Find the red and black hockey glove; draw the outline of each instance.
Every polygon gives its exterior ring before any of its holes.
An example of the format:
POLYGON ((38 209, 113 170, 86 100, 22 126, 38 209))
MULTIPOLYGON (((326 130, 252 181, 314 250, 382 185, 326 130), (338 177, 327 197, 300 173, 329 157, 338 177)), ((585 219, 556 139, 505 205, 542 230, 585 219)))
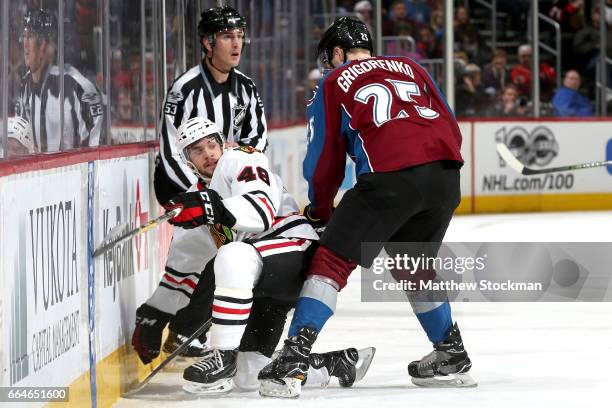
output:
POLYGON ((136 311, 136 318, 135 329, 133 334, 131 343, 143 364, 148 364, 159 355, 161 346, 162 334, 163 330, 170 319, 172 315, 161 311, 144 303, 136 311))
POLYGON ((226 209, 219 194, 215 191, 211 189, 205 189, 200 191, 181 193, 170 201, 174 204, 171 208, 182 207, 181 213, 169 221, 173 225, 188 229, 194 228, 203 225, 213 225, 218 223, 231 228, 237 221, 230 211, 226 209))

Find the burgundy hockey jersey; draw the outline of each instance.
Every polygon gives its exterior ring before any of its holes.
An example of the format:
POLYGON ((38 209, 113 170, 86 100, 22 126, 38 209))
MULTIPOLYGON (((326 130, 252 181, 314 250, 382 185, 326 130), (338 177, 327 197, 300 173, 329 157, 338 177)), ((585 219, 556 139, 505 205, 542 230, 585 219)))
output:
POLYGON ((357 175, 369 172, 389 172, 435 161, 448 160, 463 162, 460 152, 461 136, 455 117, 435 83, 423 67, 407 57, 374 57, 366 59, 352 61, 335 69, 322 78, 314 98, 309 103, 307 108, 308 142, 307 152, 303 165, 304 176, 309 185, 309 198, 317 216, 325 220, 330 217, 333 200, 345 175, 345 161, 347 153, 355 163, 357 175))

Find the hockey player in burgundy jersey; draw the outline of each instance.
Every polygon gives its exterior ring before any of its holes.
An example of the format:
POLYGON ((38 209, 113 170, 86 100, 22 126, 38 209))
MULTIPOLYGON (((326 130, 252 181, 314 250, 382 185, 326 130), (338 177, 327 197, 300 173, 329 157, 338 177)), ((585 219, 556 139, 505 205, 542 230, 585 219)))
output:
MULTIPOLYGON (((204 255, 211 260, 203 274, 214 274, 213 291, 197 291, 199 275, 166 271, 158 288, 136 314, 144 319, 138 320, 133 342, 141 358, 148 353, 142 334, 147 329, 159 342, 164 324, 190 298, 183 292, 193 290, 192 298, 209 295, 208 310, 200 310, 203 316, 212 315, 210 335, 211 350, 198 362, 188 367, 183 376, 186 381, 185 391, 206 394, 222 393, 232 390, 232 380, 241 390, 257 386, 256 373, 268 362, 281 336, 287 313, 295 301, 301 288, 309 247, 318 240, 318 235, 299 212, 298 206, 284 188, 279 177, 269 170, 267 157, 252 147, 240 147, 223 152, 219 127, 207 119, 196 116, 179 127, 177 144, 182 161, 198 175, 199 182, 173 199, 173 206, 180 206, 183 211, 170 222, 179 227, 173 236, 177 241, 169 255, 169 264, 180 266, 179 261, 190 262, 204 255), (180 232, 189 229, 198 233, 185 235, 180 232)), ((316 355, 312 360, 311 382, 325 383, 333 375, 349 386, 365 374, 364 369, 357 373, 356 364, 361 360, 369 364, 373 351, 366 350, 370 356, 351 348, 344 350, 316 355)))
MULTIPOLYGON (((459 169, 463 163, 460 152, 461 135, 453 113, 428 73, 411 59, 403 57, 372 57, 372 40, 364 23, 344 16, 336 20, 325 32, 318 46, 319 61, 333 69, 322 78, 317 91, 307 108, 308 130, 308 149, 303 165, 304 176, 308 182, 310 205, 304 210, 307 218, 328 224, 312 259, 283 350, 277 358, 260 372, 260 393, 265 396, 296 397, 300 392, 300 380, 308 366, 309 351, 325 323, 334 313, 338 292, 346 285, 348 277, 358 264, 369 268, 380 251, 361 254, 362 242, 378 243, 381 251, 387 242, 418 242, 421 250, 413 255, 436 256, 452 215, 460 200, 459 169), (333 201, 343 180, 347 153, 355 163, 357 176, 356 185, 345 193, 337 208, 333 210, 333 201)), ((457 326, 452 320, 447 296, 420 291, 407 293, 410 304, 435 350, 422 359, 409 364, 408 370, 414 384, 428 386, 475 386, 475 382, 466 373, 471 365, 457 326), (440 375, 451 381, 441 382, 440 375)), ((436 278, 435 270, 418 270, 415 278, 424 281, 436 278)), ((392 257, 395 249, 389 246, 384 249, 392 257)), ((403 271, 396 270, 394 276, 401 276, 403 271)))

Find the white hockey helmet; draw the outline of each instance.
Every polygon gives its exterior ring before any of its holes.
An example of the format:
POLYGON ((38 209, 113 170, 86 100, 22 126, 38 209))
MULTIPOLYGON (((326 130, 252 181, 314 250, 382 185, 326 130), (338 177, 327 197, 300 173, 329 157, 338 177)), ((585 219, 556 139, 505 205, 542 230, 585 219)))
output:
POLYGON ((12 138, 16 140, 24 146, 30 154, 35 152, 36 150, 34 143, 33 132, 30 123, 26 120, 20 117, 8 117, 8 138, 12 138))
POLYGON ((187 149, 190 145, 199 140, 205 138, 214 138, 220 145, 223 150, 224 143, 221 131, 216 124, 208 119, 201 117, 195 117, 185 122, 178 128, 177 143, 177 148, 179 151, 180 156, 184 163, 193 168, 187 149))

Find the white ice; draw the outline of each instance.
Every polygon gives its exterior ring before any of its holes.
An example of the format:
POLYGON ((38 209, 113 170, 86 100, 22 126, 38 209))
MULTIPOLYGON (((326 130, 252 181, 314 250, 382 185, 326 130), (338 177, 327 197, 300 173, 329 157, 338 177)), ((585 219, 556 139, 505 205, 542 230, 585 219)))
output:
MULTIPOLYGON (((339 388, 334 380, 327 389, 305 387, 298 401, 263 399, 256 392, 198 399, 181 391, 181 373, 163 373, 137 395, 117 402, 116 407, 225 407, 229 408, 274 407, 350 408, 365 407, 436 407, 493 407, 500 408, 547 407, 610 406, 612 378, 609 372, 612 366, 612 303, 452 303, 453 314, 461 329, 464 342, 473 361, 472 376, 480 383, 476 389, 421 389, 410 384, 406 367, 409 362, 429 352, 431 347, 407 303, 360 303, 360 275, 354 274, 340 296, 336 315, 329 321, 314 347, 316 351, 355 347, 376 346, 377 353, 368 374, 363 381, 348 389, 339 388)), ((610 241, 612 236, 612 212, 511 214, 454 217, 446 237, 447 241, 532 242, 536 241, 583 242, 610 241)))

